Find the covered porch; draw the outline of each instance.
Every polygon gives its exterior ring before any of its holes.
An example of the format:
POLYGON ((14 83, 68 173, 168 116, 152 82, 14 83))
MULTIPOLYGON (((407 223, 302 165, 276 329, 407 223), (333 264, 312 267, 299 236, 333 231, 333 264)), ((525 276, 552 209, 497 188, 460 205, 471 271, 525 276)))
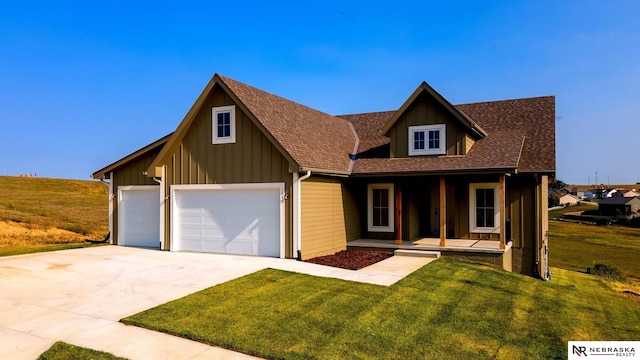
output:
POLYGON ((351 241, 347 243, 347 248, 354 249, 373 249, 394 251, 399 250, 408 250, 412 253, 411 256, 433 256, 435 252, 437 256, 442 256, 471 261, 484 263, 491 266, 508 271, 513 271, 513 265, 512 242, 503 245, 502 241, 492 240, 462 239, 446 239, 445 245, 441 245, 439 238, 422 238, 412 241, 383 240, 369 239, 359 239, 351 241), (424 251, 424 255, 419 254, 424 251))
POLYGON ((412 241, 402 241, 401 243, 395 240, 359 239, 347 242, 347 248, 366 248, 389 249, 421 250, 428 251, 453 252, 481 253, 490 254, 503 254, 511 249, 512 243, 510 242, 503 247, 501 241, 491 240, 459 239, 446 239, 445 245, 441 247, 439 238, 423 238, 412 241))

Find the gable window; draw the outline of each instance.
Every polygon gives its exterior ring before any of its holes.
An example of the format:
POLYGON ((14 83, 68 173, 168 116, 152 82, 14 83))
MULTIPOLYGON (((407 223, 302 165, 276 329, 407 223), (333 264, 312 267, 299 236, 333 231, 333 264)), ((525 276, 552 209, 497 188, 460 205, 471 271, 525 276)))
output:
POLYGON ((500 228, 499 197, 499 183, 472 183, 470 186, 470 206, 469 219, 471 232, 499 232, 500 228))
POLYGON ((394 232, 394 188, 393 184, 368 184, 368 231, 377 232, 394 232))
POLYGON ((235 106, 231 106, 213 107, 212 110, 212 143, 214 144, 235 143, 235 106))
POLYGON ((436 155, 445 154, 445 150, 446 128, 445 124, 433 125, 409 126, 409 156, 422 155, 436 155))

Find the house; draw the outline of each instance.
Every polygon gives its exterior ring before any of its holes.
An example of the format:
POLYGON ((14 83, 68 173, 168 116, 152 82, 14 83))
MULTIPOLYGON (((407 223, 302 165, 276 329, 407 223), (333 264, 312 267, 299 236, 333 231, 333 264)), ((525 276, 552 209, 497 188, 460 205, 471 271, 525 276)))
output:
POLYGON ((559 202, 559 205, 564 206, 568 206, 577 205, 579 201, 579 198, 571 194, 566 194, 564 195, 563 195, 558 198, 559 202))
POLYGON ((616 194, 617 193, 617 189, 602 189, 602 191, 600 197, 601 199, 610 198, 616 194))
POLYGON ((597 198, 598 194, 598 190, 596 189, 592 189, 584 191, 583 196, 584 199, 592 199, 597 198))
POLYGON ((635 190, 627 190, 623 191, 619 191, 616 195, 616 196, 627 197, 636 197, 640 196, 640 192, 638 192, 635 190))
POLYGON ((598 204, 598 208, 601 215, 612 216, 628 216, 638 214, 640 211, 640 197, 611 197, 602 200, 598 204))
POLYGON ((442 255, 482 261, 510 271, 548 278, 548 238, 547 195, 549 180, 555 177, 555 100, 552 96, 458 105, 454 106, 424 81, 397 110, 333 116, 217 74, 210 81, 173 133, 95 172, 91 177, 109 181, 111 243, 121 245, 155 247, 164 250, 243 254, 303 259, 331 254, 349 247, 370 247, 440 251, 442 255))

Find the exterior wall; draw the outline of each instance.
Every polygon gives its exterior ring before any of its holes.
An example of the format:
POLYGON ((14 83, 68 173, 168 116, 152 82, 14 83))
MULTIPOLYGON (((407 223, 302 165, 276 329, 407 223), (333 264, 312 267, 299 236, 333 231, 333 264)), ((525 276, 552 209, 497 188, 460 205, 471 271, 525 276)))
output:
POLYGON ((447 251, 440 254, 444 257, 451 257, 460 260, 478 262, 489 265, 495 268, 500 269, 504 269, 505 255, 508 259, 511 254, 495 254, 479 253, 459 252, 447 251))
POLYGON ((536 223, 539 226, 535 241, 536 250, 537 274, 534 274, 546 279, 548 268, 548 240, 549 236, 548 229, 548 203, 547 198, 549 181, 549 177, 545 175, 539 177, 537 188, 538 193, 536 206, 537 210, 536 217, 536 223))
POLYGON ((515 176, 507 179, 507 200, 506 204, 508 215, 507 219, 510 225, 510 237, 512 241, 513 261, 513 271, 529 275, 533 275, 533 271, 535 260, 535 237, 536 233, 535 220, 535 187, 536 185, 534 177, 515 176))
POLYGON ((144 175, 144 173, 158 154, 161 148, 160 148, 150 151, 146 154, 145 154, 113 171, 113 178, 111 179, 112 187, 114 194, 110 194, 113 200, 112 227, 112 233, 111 235, 113 244, 118 244, 118 203, 117 199, 118 189, 119 186, 146 185, 160 185, 151 178, 144 175))
POLYGON ((620 216, 629 215, 635 212, 636 214, 640 209, 640 198, 636 197, 637 198, 626 198, 629 200, 624 204, 604 204, 600 203, 598 207, 602 215, 613 216, 620 216))
POLYGON ((469 152, 475 142, 475 141, 471 136, 467 135, 465 137, 465 154, 469 152))
POLYGON ((565 195, 561 197, 560 196, 559 203, 561 205, 566 205, 564 204, 572 205, 576 205, 578 201, 579 200, 571 195, 565 195))
POLYGON ((510 238, 512 242, 513 271, 532 276, 537 275, 536 262, 542 250, 543 239, 548 233, 548 206, 547 195, 548 177, 532 175, 515 175, 507 178, 507 197, 506 202, 508 223, 510 223, 510 238))
MULTIPOLYGON (((263 183, 284 182, 287 196, 285 202, 285 257, 294 257, 292 245, 292 188, 293 178, 288 161, 244 112, 224 91, 217 87, 208 96, 180 144, 171 156, 169 162, 165 164, 166 168, 164 182, 166 194, 170 194, 170 186, 176 184, 221 184, 244 183, 263 183), (212 107, 235 105, 236 142, 227 144, 212 144, 212 107)), ((165 199, 165 250, 170 248, 170 201, 165 199)))
POLYGON ((468 137, 461 124, 440 105, 426 94, 422 94, 407 110, 398 120, 389 132, 391 145, 391 157, 408 157, 408 127, 418 125, 446 124, 446 155, 461 155, 466 154, 467 149, 470 148, 469 141, 465 139, 468 137))
POLYGON ((346 249, 346 242, 360 238, 360 228, 358 208, 355 199, 347 185, 338 179, 313 176, 301 183, 301 254, 302 260, 325 255, 330 255, 346 249))

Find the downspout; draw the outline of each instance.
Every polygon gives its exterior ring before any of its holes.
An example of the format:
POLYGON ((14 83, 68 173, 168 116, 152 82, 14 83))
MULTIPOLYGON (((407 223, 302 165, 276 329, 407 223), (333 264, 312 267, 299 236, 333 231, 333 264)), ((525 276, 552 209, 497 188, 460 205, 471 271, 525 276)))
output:
POLYGON ((108 230, 109 232, 104 241, 109 240, 109 243, 113 245, 113 208, 114 210, 113 201, 115 197, 113 193, 113 172, 110 172, 109 178, 110 180, 108 183, 103 180, 105 179, 100 179, 101 182, 109 186, 108 193, 108 203, 109 221, 108 230))
MULTIPOLYGON (((294 233, 295 239, 294 244, 297 250, 297 259, 301 261, 301 182, 307 179, 311 176, 311 171, 307 171, 307 173, 301 177, 298 178, 297 181, 294 179, 294 191, 295 195, 294 216, 294 233)), ((298 176, 298 172, 294 173, 294 178, 296 177, 298 176)))
POLYGON ((160 227, 159 231, 160 239, 159 237, 160 247, 161 250, 165 250, 165 236, 164 229, 165 223, 164 225, 165 213, 165 188, 164 184, 165 172, 165 166, 162 166, 161 178, 152 177, 153 180, 158 183, 160 187, 160 192, 159 190, 160 195, 159 202, 160 211, 159 218, 160 216, 159 227, 160 227))

